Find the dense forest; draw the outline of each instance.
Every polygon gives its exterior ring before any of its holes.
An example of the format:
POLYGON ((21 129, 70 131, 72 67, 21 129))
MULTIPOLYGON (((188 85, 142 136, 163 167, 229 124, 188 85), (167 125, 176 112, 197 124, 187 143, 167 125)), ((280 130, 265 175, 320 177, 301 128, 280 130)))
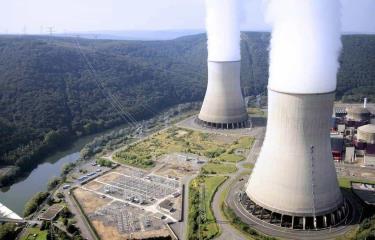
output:
MULTIPOLYGON (((207 73, 206 52, 206 36, 201 34, 165 41, 124 41, 28 36, 0 36, 0 186, 10 183, 14 177, 30 170, 49 153, 80 136, 99 131, 126 122, 132 124, 139 120, 147 118, 166 108, 179 103, 202 100, 205 92, 207 73)), ((337 96, 352 101, 359 99, 368 92, 369 87, 375 87, 375 35, 345 35, 343 39, 344 50, 340 59, 341 67, 338 77, 338 89, 337 96)), ((244 95, 265 94, 268 75, 268 55, 269 33, 243 33, 241 42, 242 56, 241 82, 244 95)))

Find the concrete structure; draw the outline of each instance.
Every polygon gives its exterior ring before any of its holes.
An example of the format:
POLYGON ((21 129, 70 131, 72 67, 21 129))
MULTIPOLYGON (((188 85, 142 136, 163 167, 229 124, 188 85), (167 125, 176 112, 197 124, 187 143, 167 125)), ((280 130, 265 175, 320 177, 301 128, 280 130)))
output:
POLYGON ((344 107, 338 107, 334 109, 334 116, 337 117, 342 117, 346 116, 347 112, 346 113, 346 108, 344 107))
POLYGON ((21 220, 22 218, 17 214, 1 203, 0 204, 0 218, 5 219, 21 220))
POLYGON ((375 125, 373 124, 368 124, 357 128, 357 139, 360 141, 367 142, 365 143, 371 144, 375 144, 375 125))
POLYGON ((365 121, 370 121, 371 115, 371 114, 367 108, 359 107, 350 107, 346 109, 347 114, 345 119, 358 122, 365 121))
POLYGON ((270 218, 270 222, 286 227, 298 229, 320 229, 338 224, 347 213, 347 207, 339 187, 331 152, 330 133, 331 119, 334 97, 334 92, 318 94, 293 94, 274 91, 269 88, 268 95, 268 103, 269 107, 267 129, 265 139, 254 169, 246 188, 246 195, 253 204, 252 212, 262 219, 270 218))
POLYGON ((338 124, 337 129, 337 131, 341 134, 343 134, 345 132, 345 128, 346 128, 345 124, 338 124))
POLYGON ((331 133, 330 137, 331 139, 331 147, 333 158, 336 161, 341 161, 343 160, 344 146, 344 139, 343 135, 335 133, 331 133))
POLYGON ((351 163, 355 162, 355 147, 346 147, 345 150, 346 148, 345 153, 345 162, 351 163))
POLYGON ((352 183, 352 189, 353 191, 365 204, 375 206, 375 185, 371 184, 358 183, 358 182, 356 183, 352 183))
POLYGON ((248 120, 248 116, 247 111, 242 94, 240 84, 240 61, 226 62, 220 62, 208 61, 208 83, 206 93, 199 116, 197 120, 200 124, 210 127, 219 128, 235 128, 246 127, 248 120))

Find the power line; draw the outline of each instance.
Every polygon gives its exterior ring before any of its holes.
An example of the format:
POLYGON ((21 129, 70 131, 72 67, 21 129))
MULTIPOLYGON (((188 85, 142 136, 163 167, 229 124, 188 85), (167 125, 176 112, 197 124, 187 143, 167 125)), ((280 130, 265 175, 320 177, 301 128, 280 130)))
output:
POLYGON ((101 91, 104 96, 108 97, 110 103, 119 114, 122 119, 128 122, 131 126, 136 127, 138 122, 137 121, 132 115, 132 114, 126 111, 116 96, 111 93, 105 86, 103 82, 98 78, 97 77, 96 71, 86 56, 83 52, 79 43, 77 39, 75 39, 77 48, 78 48, 80 54, 84 60, 84 61, 88 67, 90 72, 92 75, 95 82, 101 91))

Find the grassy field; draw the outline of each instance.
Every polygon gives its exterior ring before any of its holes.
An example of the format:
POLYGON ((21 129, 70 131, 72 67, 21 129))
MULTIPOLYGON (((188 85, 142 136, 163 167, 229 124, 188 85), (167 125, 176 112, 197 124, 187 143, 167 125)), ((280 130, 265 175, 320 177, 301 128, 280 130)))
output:
POLYGON ((248 108, 247 111, 249 114, 257 116, 266 116, 265 112, 263 111, 259 108, 248 108))
POLYGON ((209 164, 204 165, 202 169, 202 172, 208 174, 226 174, 233 173, 237 171, 237 167, 233 164, 217 163, 207 163, 209 164))
POLYGON ((243 156, 242 156, 228 153, 224 153, 222 154, 217 158, 221 161, 227 162, 231 162, 235 163, 241 161, 245 159, 243 156))
POLYGON ((203 240, 211 239, 218 235, 219 231, 219 228, 217 224, 211 208, 211 204, 213 197, 216 192, 218 187, 228 178, 224 176, 201 176, 196 178, 190 183, 189 196, 189 204, 188 227, 188 239, 199 239, 199 235, 201 234, 203 240), (199 216, 202 216, 200 209, 205 213, 205 219, 202 220, 204 224, 200 224, 200 220, 199 216), (204 204, 200 200, 201 198, 200 193, 204 189, 204 204), (204 184, 204 188, 201 187, 204 184), (204 205, 204 210, 202 209, 204 205))
POLYGON ((243 233, 246 237, 246 239, 257 240, 276 240, 276 238, 266 236, 259 233, 254 229, 252 228, 247 224, 243 222, 242 221, 234 212, 231 208, 224 203, 223 203, 221 207, 224 215, 230 223, 233 226, 238 230, 243 233))
POLYGON ((338 177, 339 186, 343 188, 349 188, 347 189, 351 188, 351 186, 350 182, 358 182, 362 183, 375 184, 375 182, 373 181, 366 181, 358 179, 352 178, 340 177, 339 179, 338 177))
POLYGON ((234 142, 234 146, 231 148, 236 148, 249 149, 251 148, 253 143, 255 139, 250 137, 243 137, 238 140, 234 142))
MULTIPOLYGON (((262 235, 241 220, 234 212, 225 202, 230 190, 230 187, 226 187, 219 197, 219 204, 222 212, 225 217, 230 223, 233 226, 240 232, 242 233, 244 238, 248 240, 274 240, 274 238, 262 235)), ((239 176, 241 177, 250 174, 250 173, 241 172, 243 173, 239 176)))
POLYGON ((114 159, 115 160, 121 163, 143 168, 150 168, 154 166, 154 159, 169 153, 181 152, 192 153, 214 159, 225 161, 235 162, 243 160, 244 156, 238 156, 233 153, 236 148, 249 149, 252 145, 254 139, 250 137, 242 137, 238 139, 232 139, 233 137, 218 138, 218 135, 199 132, 187 129, 173 127, 165 131, 157 133, 143 141, 133 145, 115 154, 114 159))
POLYGON ((246 163, 242 165, 245 169, 248 169, 252 170, 254 166, 255 165, 250 163, 246 163))
POLYGON ((38 228, 29 228, 24 236, 24 237, 21 238, 21 240, 46 240, 47 238, 47 231, 42 231, 38 228), (36 234, 36 237, 32 236, 35 234, 36 234))

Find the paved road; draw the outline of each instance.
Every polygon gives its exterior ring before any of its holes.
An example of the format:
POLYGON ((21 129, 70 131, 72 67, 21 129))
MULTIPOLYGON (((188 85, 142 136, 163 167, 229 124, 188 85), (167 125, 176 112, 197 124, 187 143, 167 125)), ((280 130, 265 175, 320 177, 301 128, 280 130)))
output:
MULTIPOLYGON (((255 217, 251 218, 238 202, 236 198, 242 186, 247 182, 248 178, 246 177, 244 181, 238 181, 243 171, 245 170, 242 165, 245 163, 255 163, 261 148, 264 137, 265 129, 264 127, 261 127, 252 129, 251 133, 256 139, 252 148, 245 162, 237 163, 238 170, 235 174, 229 175, 230 177, 218 190, 213 200, 213 208, 214 214, 222 230, 222 234, 216 239, 225 240, 232 239, 237 240, 248 239, 240 232, 228 223, 225 222, 225 218, 222 215, 220 208, 220 196, 225 189, 230 188, 228 203, 240 218, 245 222, 254 227, 264 234, 267 235, 279 236, 288 239, 307 239, 311 240, 330 239, 334 239, 345 234, 347 232, 355 228, 361 217, 362 212, 354 212, 350 223, 346 226, 342 226, 326 230, 310 232, 303 231, 299 232, 271 225, 262 221, 255 217)), ((357 208, 361 209, 361 207, 356 200, 352 199, 357 208)), ((344 166, 350 168, 352 167, 360 169, 359 167, 349 166, 344 166)))
POLYGON ((183 209, 183 220, 180 222, 175 223, 170 225, 170 226, 179 239, 183 240, 187 239, 188 219, 188 215, 189 211, 188 210, 189 205, 188 207, 189 195, 188 197, 189 189, 189 183, 198 175, 189 175, 191 176, 186 176, 182 181, 185 187, 184 190, 183 209))
MULTIPOLYGON (((222 230, 222 234, 216 239, 225 240, 232 239, 237 240, 248 239, 240 232, 229 224, 230 223, 225 222, 225 218, 222 214, 220 208, 220 196, 225 189, 230 188, 229 197, 228 201, 231 206, 241 218, 245 222, 254 227, 255 226, 261 232, 266 235, 275 235, 289 239, 308 239, 312 240, 325 239, 333 239, 343 235, 349 231, 356 227, 356 223, 358 223, 361 216, 361 212, 354 212, 352 218, 352 222, 346 226, 342 226, 332 229, 315 232, 299 232, 293 231, 283 228, 274 228, 274 226, 266 223, 256 218, 249 218, 248 214, 241 207, 236 199, 239 191, 239 186, 243 187, 243 184, 247 182, 247 176, 244 181, 239 182, 238 180, 245 169, 243 168, 243 164, 248 163, 255 163, 263 142, 265 130, 264 127, 253 128, 250 134, 256 138, 253 147, 249 153, 246 161, 237 164, 238 171, 234 174, 229 175, 230 178, 218 189, 217 193, 214 197, 212 205, 215 217, 217 219, 218 223, 222 230)), ((358 169, 362 168, 350 165, 344 167, 358 169)), ((353 199, 358 208, 362 207, 353 199)))
POLYGON ((264 127, 254 127, 249 131, 249 135, 255 137, 255 141, 245 161, 240 162, 235 165, 238 169, 236 173, 226 175, 230 177, 224 184, 220 186, 214 197, 212 204, 213 213, 221 229, 222 234, 215 239, 221 240, 239 240, 248 239, 243 234, 227 222, 221 211, 220 201, 220 197, 224 191, 237 182, 240 177, 243 173, 243 172, 248 170, 243 167, 244 164, 249 163, 255 163, 256 159, 258 155, 263 141, 265 129, 264 127))
POLYGON ((212 204, 212 208, 217 222, 221 229, 221 235, 216 239, 230 240, 228 239, 235 240, 241 240, 246 239, 246 237, 242 235, 242 233, 237 230, 230 225, 230 223, 226 222, 226 218, 223 215, 221 211, 220 201, 219 200, 224 190, 226 190, 231 184, 232 186, 233 177, 235 176, 231 176, 220 188, 215 195, 212 204))
MULTIPOLYGON (((223 130, 219 129, 211 129, 202 127, 196 124, 193 120, 197 117, 195 115, 176 124, 177 126, 199 131, 203 132, 219 134, 225 135, 250 136, 254 136, 256 140, 253 147, 250 152, 249 155, 245 161, 236 164, 238 171, 232 174, 227 174, 224 176, 229 176, 229 179, 222 185, 220 187, 214 197, 212 205, 213 210, 215 217, 218 221, 220 225, 223 230, 220 239, 225 239, 222 237, 226 237, 226 240, 238 240, 247 239, 239 231, 235 229, 227 223, 225 223, 225 218, 221 214, 219 203, 219 198, 222 192, 230 185, 231 181, 240 175, 245 169, 242 165, 246 163, 250 163, 255 162, 257 155, 261 145, 264 134, 264 124, 260 124, 263 126, 249 129, 227 129, 223 130)), ((184 181, 185 185, 184 208, 184 213, 183 222, 176 223, 171 225, 171 227, 178 237, 183 240, 187 239, 188 215, 188 201, 189 183, 196 175, 192 176, 187 176, 184 181)), ((217 174, 213 176, 218 176, 217 174)))
POLYGON ((69 209, 75 216, 75 218, 77 221, 76 226, 81 230, 81 234, 84 239, 92 240, 96 240, 95 235, 92 231, 88 225, 88 223, 86 223, 84 217, 81 213, 78 206, 76 204, 72 198, 72 197, 69 193, 68 195, 68 191, 64 191, 64 193, 65 199, 69 209))

